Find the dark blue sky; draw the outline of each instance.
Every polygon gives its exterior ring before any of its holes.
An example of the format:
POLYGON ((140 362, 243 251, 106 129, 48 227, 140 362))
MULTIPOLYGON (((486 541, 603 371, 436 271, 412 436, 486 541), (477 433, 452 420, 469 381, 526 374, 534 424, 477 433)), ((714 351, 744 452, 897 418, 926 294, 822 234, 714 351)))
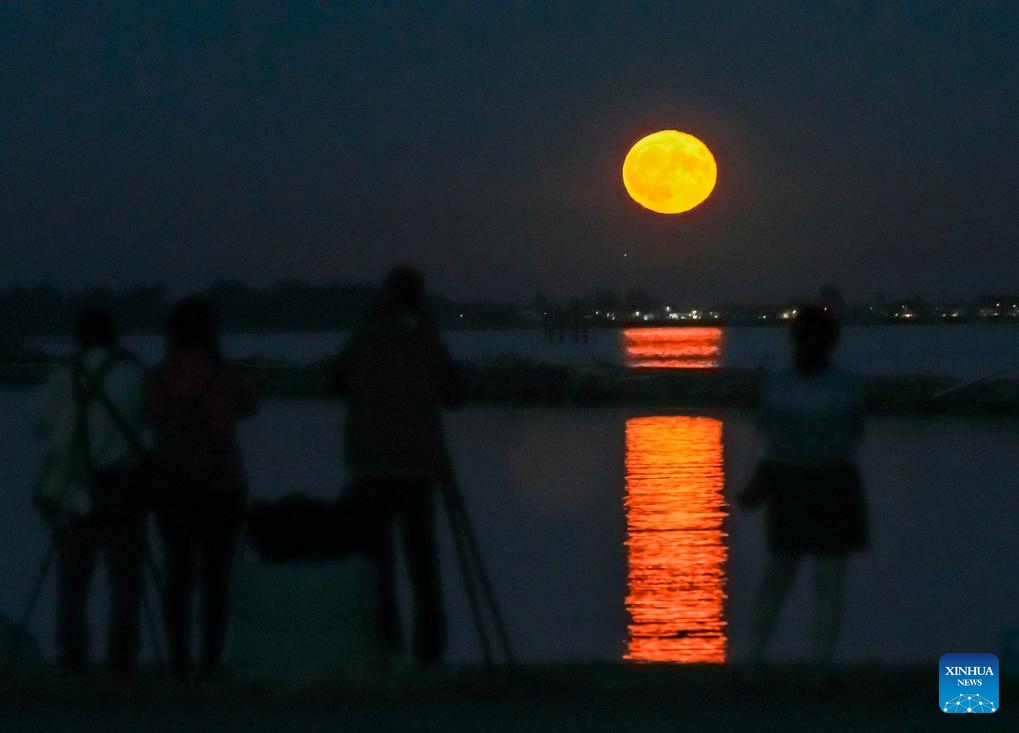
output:
POLYGON ((109 10, 37 0, 0 5, 0 159, 5 180, 0 198, 0 285, 53 281, 61 285, 146 284, 163 280, 179 291, 230 276, 261 284, 290 276, 314 281, 375 278, 395 261, 417 262, 450 295, 525 299, 539 289, 558 294, 639 287, 684 300, 748 301, 814 293, 822 282, 835 283, 851 298, 888 294, 970 295, 983 290, 1019 290, 1019 144, 1019 6, 1014 2, 804 3, 702 4, 575 3, 492 4, 273 2, 107 4, 109 10), (647 214, 627 198, 618 177, 622 158, 634 139, 660 128, 680 128, 704 138, 719 159, 720 183, 711 200, 692 215, 675 218, 647 214))

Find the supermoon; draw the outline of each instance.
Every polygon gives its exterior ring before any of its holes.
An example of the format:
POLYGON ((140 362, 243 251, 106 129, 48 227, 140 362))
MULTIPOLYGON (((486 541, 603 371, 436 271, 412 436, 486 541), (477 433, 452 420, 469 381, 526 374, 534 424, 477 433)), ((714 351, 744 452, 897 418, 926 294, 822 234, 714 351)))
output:
POLYGON ((691 210, 703 202, 713 190, 717 177, 717 166, 711 151, 700 139, 687 133, 674 130, 662 130, 642 138, 635 143, 625 158, 622 169, 624 186, 631 197, 642 206, 654 212, 665 214, 680 214, 691 210))

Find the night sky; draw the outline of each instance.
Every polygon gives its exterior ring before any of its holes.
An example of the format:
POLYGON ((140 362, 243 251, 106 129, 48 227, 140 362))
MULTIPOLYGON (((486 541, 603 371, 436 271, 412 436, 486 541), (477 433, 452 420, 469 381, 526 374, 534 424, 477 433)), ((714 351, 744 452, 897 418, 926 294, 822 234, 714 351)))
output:
POLYGON ((178 291, 228 277, 263 285, 285 277, 321 281, 375 279, 397 260, 419 264, 436 287, 453 296, 529 300, 538 289, 557 296, 640 288, 684 302, 749 302, 815 293, 822 282, 840 286, 848 300, 919 292, 934 298, 1019 289, 1019 3, 1011 2, 804 3, 663 3, 641 12, 630 3, 333 3, 296 0, 199 3, 108 3, 110 9, 34 0, 0 5, 0 287, 48 280, 62 286, 166 284, 178 291), (618 170, 632 141, 662 127, 682 129, 703 138, 719 160, 719 185, 711 199, 691 215, 668 218, 646 212, 624 194, 618 170))

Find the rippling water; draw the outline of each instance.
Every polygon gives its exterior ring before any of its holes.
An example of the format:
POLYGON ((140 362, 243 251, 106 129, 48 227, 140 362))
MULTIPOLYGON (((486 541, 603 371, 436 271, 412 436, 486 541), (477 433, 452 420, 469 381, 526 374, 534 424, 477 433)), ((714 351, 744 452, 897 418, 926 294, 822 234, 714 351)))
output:
POLYGON ((721 363, 723 330, 719 328, 670 328, 663 327, 626 329, 622 332, 624 362, 630 368, 683 369, 702 369, 718 367, 721 363))
MULTIPOLYGON (((508 354, 542 362, 567 364, 626 363, 628 349, 636 349, 634 359, 651 362, 646 366, 711 366, 756 368, 766 361, 771 368, 782 367, 788 360, 788 337, 784 327, 736 327, 714 328, 595 329, 589 332, 589 342, 544 343, 540 330, 484 331, 457 331, 444 334, 452 353, 459 359, 482 360, 508 354), (677 351, 666 343, 671 332, 681 335, 682 349, 677 351)), ((847 368, 874 375, 935 374, 968 378, 984 375, 1019 363, 1019 325, 957 325, 855 326, 844 328, 838 361, 847 368)), ((235 334, 225 336, 225 352, 236 358, 263 357, 305 364, 332 356, 347 336, 343 333, 235 334)), ((126 344, 147 361, 157 360, 165 349, 162 336, 133 335, 126 338, 126 344)), ((35 345, 58 353, 71 350, 70 340, 45 339, 35 345)))
POLYGON ((630 617, 625 658, 638 661, 723 663, 726 659, 727 639, 724 612, 727 548, 723 524, 725 517, 722 422, 708 417, 669 416, 636 418, 626 421, 625 502, 627 526, 628 584, 626 608, 630 617))
MULTIPOLYGON (((587 659, 698 661, 740 660, 747 653, 750 605, 767 556, 762 514, 726 513, 721 490, 731 497, 748 477, 757 446, 749 417, 737 412, 657 414, 648 410, 473 407, 448 415, 449 434, 462 485, 519 657, 529 662, 587 659)), ((1019 586, 1012 581, 1019 545, 1015 524, 1019 506, 1019 422, 1005 419, 880 419, 870 421, 860 460, 872 511, 873 549, 850 562, 844 642, 838 653, 844 659, 935 662, 944 652, 961 649, 999 650, 1003 629, 1019 625, 1019 586)), ((292 491, 334 495, 347 480, 338 436, 343 410, 325 401, 272 400, 240 431, 254 497, 273 498, 292 491)), ((29 506, 28 493, 39 448, 27 426, 33 403, 28 392, 0 393, 0 613, 19 616, 46 545, 46 533, 29 506)), ((440 522, 443 580, 450 618, 450 659, 478 659, 479 652, 447 528, 440 522)), ((800 658, 809 653, 813 603, 807 568, 789 598, 771 651, 777 659, 800 658)), ((53 587, 49 584, 32 623, 32 632, 52 651, 53 587)), ((105 599, 98 591, 93 597, 95 643, 103 644, 105 599)))

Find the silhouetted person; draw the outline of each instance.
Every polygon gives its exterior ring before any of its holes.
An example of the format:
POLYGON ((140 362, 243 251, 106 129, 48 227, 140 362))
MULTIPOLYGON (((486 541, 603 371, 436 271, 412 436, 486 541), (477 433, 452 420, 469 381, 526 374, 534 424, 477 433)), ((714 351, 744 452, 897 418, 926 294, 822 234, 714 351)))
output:
POLYGON ((845 576, 847 553, 867 548, 867 517, 856 455, 864 430, 864 401, 861 386, 853 375, 834 366, 830 358, 839 338, 839 324, 831 312, 818 306, 801 308, 791 326, 795 369, 771 375, 763 387, 758 425, 767 449, 748 490, 739 498, 742 505, 751 507, 760 502, 766 505, 770 560, 754 606, 747 681, 761 682, 759 667, 800 561, 807 555, 813 556, 815 570, 814 689, 829 692, 835 685, 831 668, 843 616, 845 576))
POLYGON ((246 478, 235 436, 235 422, 256 413, 257 401, 253 389, 243 377, 224 363, 219 346, 215 312, 210 304, 200 299, 184 299, 174 308, 168 322, 168 351, 165 361, 152 373, 146 388, 146 412, 156 431, 154 478, 157 517, 164 544, 166 574, 165 611, 172 673, 183 681, 191 674, 191 639, 192 595, 197 584, 201 593, 201 675, 213 677, 221 658, 228 618, 228 581, 241 524, 246 494, 246 478))
POLYGON ((439 661, 445 648, 446 631, 441 594, 435 530, 435 487, 447 474, 448 461, 439 407, 458 404, 464 395, 460 374, 426 313, 422 277, 413 269, 399 266, 387 276, 380 295, 363 327, 348 340, 335 365, 332 382, 334 393, 348 400, 345 448, 352 477, 351 492, 370 508, 379 570, 379 630, 383 640, 394 651, 403 647, 394 585, 393 526, 399 526, 406 553, 415 605, 414 656, 424 665, 439 661))
POLYGON ((86 620, 87 595, 100 549, 106 557, 111 595, 108 637, 108 662, 113 673, 124 678, 134 674, 139 644, 139 604, 142 587, 141 571, 144 554, 144 517, 149 488, 142 469, 144 426, 142 408, 144 370, 135 357, 117 346, 117 328, 111 315, 103 309, 90 309, 79 315, 75 330, 77 352, 69 367, 56 373, 45 386, 38 428, 48 440, 44 475, 35 495, 36 504, 54 530, 58 556, 58 644, 60 665, 67 674, 85 674, 89 659, 89 637, 86 620))

